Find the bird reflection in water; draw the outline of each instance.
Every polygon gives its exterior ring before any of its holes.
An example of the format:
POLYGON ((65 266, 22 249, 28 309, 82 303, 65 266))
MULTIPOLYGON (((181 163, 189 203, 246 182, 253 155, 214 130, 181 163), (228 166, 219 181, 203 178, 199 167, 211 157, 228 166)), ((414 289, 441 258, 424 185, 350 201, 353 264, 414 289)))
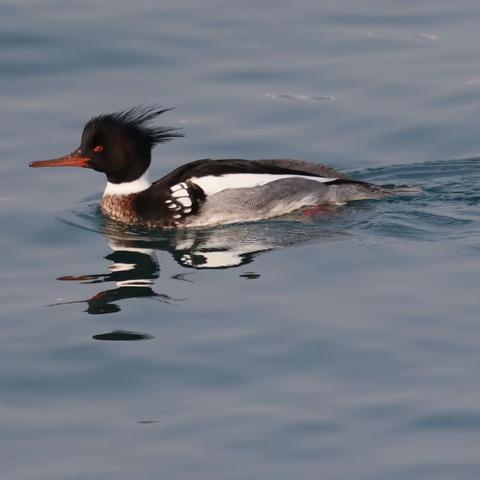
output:
MULTIPOLYGON (((189 229, 146 233, 129 230, 112 220, 106 219, 102 228, 112 252, 104 258, 112 262, 108 273, 58 277, 59 281, 73 281, 88 284, 115 283, 116 288, 100 291, 89 299, 58 303, 54 305, 85 303, 89 306, 85 311, 90 314, 107 314, 121 311, 118 301, 136 298, 147 298, 170 304, 175 304, 183 300, 154 290, 155 281, 160 277, 160 268, 156 252, 168 252, 180 266, 192 271, 179 273, 169 277, 173 280, 194 283, 190 275, 194 270, 209 269, 231 269, 252 263, 257 255, 265 252, 319 241, 341 235, 325 229, 325 224, 276 221, 239 224, 207 229, 189 229)), ((248 279, 258 279, 260 274, 250 271, 239 273, 241 277, 248 279)), ((338 215, 338 209, 333 208, 321 213, 328 216, 338 215)))
POLYGON ((122 309, 116 302, 126 299, 137 298, 151 298, 166 303, 171 303, 179 301, 166 294, 158 293, 153 290, 153 286, 159 275, 160 270, 154 249, 131 248, 121 242, 109 241, 113 252, 104 258, 112 262, 108 273, 73 276, 62 276, 57 279, 61 281, 76 281, 86 284, 107 283, 112 282, 116 283, 116 288, 100 291, 89 299, 70 302, 62 302, 54 305, 60 305, 76 303, 88 303, 86 313, 93 314, 105 314, 118 312, 122 309))

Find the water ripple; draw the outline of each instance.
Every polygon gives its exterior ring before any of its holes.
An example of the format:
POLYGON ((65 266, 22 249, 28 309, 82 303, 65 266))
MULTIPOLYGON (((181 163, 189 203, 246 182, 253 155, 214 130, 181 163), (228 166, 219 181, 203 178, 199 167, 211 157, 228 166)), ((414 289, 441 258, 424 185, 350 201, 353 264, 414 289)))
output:
POLYGON ((424 431, 438 430, 469 432, 476 432, 480 431, 480 412, 476 411, 471 412, 465 411, 448 411, 446 412, 440 412, 427 415, 418 418, 409 425, 409 429, 424 431))

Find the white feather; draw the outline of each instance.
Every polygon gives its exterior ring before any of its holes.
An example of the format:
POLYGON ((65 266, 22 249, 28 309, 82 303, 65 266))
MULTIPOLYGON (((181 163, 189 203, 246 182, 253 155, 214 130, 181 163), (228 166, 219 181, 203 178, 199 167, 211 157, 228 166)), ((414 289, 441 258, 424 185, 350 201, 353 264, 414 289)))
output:
POLYGON ((226 174, 218 176, 210 175, 202 177, 193 177, 188 180, 197 185, 204 191, 206 195, 211 195, 227 189, 244 188, 250 188, 264 185, 277 180, 290 178, 294 179, 297 178, 306 179, 319 182, 324 183, 336 180, 336 178, 319 177, 313 176, 289 174, 261 174, 240 173, 236 174, 226 174))
POLYGON ((177 199, 177 201, 183 205, 185 207, 190 207, 192 206, 192 202, 190 198, 188 197, 182 197, 177 199))
POLYGON ((186 189, 182 188, 183 189, 178 189, 174 191, 171 193, 171 197, 175 198, 188 197, 188 192, 186 189))
POLYGON ((141 177, 136 180, 129 182, 125 182, 117 184, 108 182, 103 195, 128 195, 146 190, 151 186, 151 184, 148 179, 148 171, 146 171, 141 177))
POLYGON ((186 184, 182 182, 182 183, 177 184, 172 186, 170 189, 173 193, 174 192, 181 189, 186 189, 186 184))

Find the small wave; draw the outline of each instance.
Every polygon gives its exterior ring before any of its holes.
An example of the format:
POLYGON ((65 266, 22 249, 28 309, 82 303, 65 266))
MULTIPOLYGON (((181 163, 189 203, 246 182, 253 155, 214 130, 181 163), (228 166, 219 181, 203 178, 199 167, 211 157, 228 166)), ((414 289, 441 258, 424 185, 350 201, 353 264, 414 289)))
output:
POLYGON ((417 240, 442 241, 448 239, 469 239, 472 235, 472 231, 479 231, 479 215, 477 207, 480 197, 480 159, 475 157, 466 159, 395 165, 390 167, 370 168, 352 173, 356 178, 381 184, 388 183, 396 184, 403 183, 415 184, 422 189, 422 193, 408 198, 390 197, 379 202, 375 215, 366 227, 370 233, 374 232, 380 236, 384 235, 417 240))
POLYGON ((403 164, 381 167, 376 167, 353 171, 352 175, 356 177, 378 183, 388 180, 396 183, 400 180, 407 180, 410 182, 419 182, 424 179, 435 181, 443 177, 450 177, 454 178, 464 175, 480 175, 480 157, 473 157, 473 158, 454 160, 434 161, 421 163, 403 164))
POLYGON ((329 101, 327 102, 336 100, 335 96, 315 95, 298 94, 282 93, 266 93, 264 97, 270 98, 275 100, 306 101, 314 101, 316 102, 329 101))
POLYGON ((445 412, 439 412, 427 415, 414 419, 410 424, 406 426, 409 430, 428 431, 437 431, 442 430, 452 432, 456 431, 465 433, 468 432, 480 432, 480 412, 476 411, 447 411, 445 412))

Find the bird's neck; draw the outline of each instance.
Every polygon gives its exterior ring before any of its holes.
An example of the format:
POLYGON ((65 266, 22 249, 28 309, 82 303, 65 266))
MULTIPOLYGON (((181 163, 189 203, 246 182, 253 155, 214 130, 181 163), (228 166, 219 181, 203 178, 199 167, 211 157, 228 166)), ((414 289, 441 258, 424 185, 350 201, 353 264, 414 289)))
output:
POLYGON ((132 181, 119 183, 115 183, 107 182, 107 184, 103 195, 106 196, 111 195, 124 196, 136 193, 138 193, 147 189, 152 185, 148 178, 149 174, 148 169, 137 179, 132 181))

